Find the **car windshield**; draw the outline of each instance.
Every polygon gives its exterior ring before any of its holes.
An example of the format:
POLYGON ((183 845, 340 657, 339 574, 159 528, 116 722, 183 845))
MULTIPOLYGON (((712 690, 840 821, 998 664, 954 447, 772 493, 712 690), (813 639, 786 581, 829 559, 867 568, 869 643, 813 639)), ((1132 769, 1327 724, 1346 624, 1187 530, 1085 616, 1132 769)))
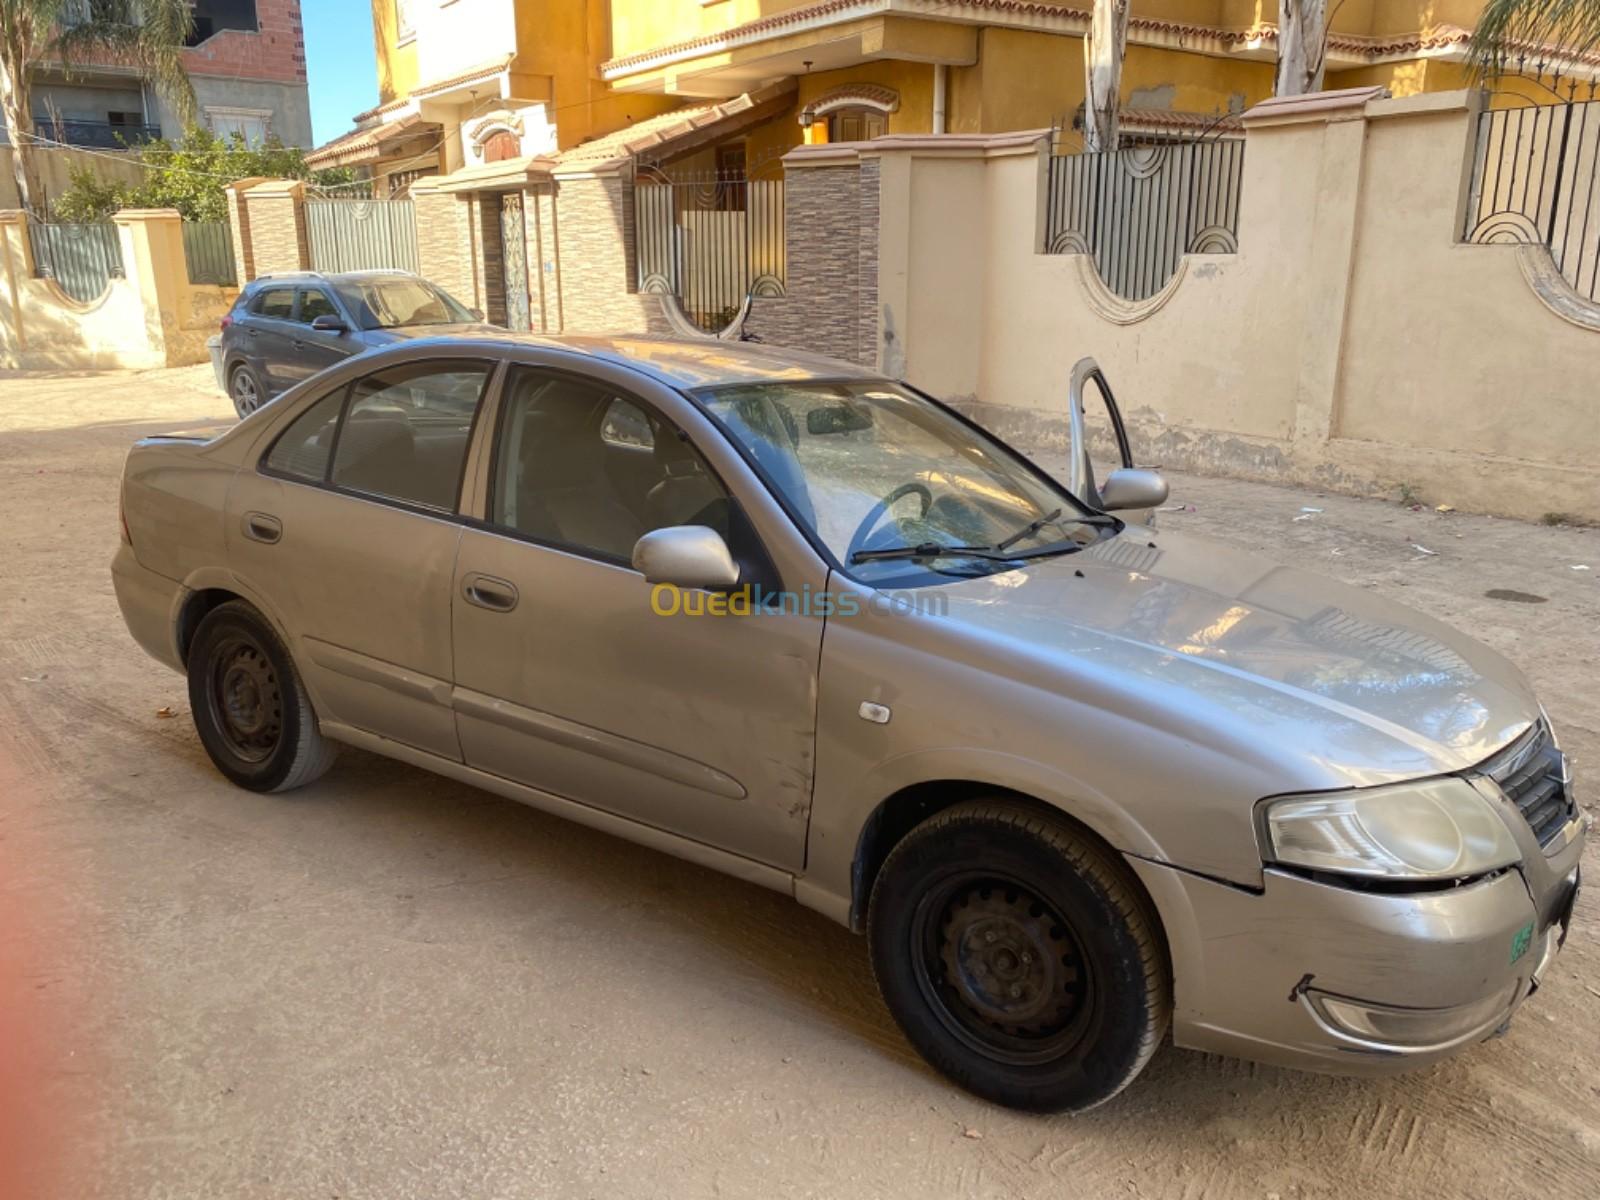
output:
POLYGON ((875 585, 912 584, 1010 569, 1022 560, 1048 552, 1071 552, 1098 535, 1093 525, 1110 519, 1087 513, 1067 492, 1044 479, 1012 451, 925 398, 888 382, 804 382, 731 386, 703 391, 698 397, 781 494, 790 509, 850 575, 875 585))
POLYGON ((362 329, 367 330, 400 327, 468 323, 474 320, 470 312, 440 289, 420 279, 398 277, 386 279, 348 280, 336 284, 336 289, 362 329))

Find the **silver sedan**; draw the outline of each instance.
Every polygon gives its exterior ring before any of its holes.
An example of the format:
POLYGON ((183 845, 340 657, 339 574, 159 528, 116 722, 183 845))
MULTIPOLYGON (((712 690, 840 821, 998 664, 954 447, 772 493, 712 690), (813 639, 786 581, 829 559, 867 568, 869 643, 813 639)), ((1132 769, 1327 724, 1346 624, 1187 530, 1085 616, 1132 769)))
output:
POLYGON ((114 585, 132 637, 187 678, 198 734, 220 773, 246 789, 284 791, 320 777, 344 743, 396 758, 771 887, 867 935, 881 992, 907 1037, 938 1070, 979 1095, 1024 1109, 1081 1109, 1108 1099, 1137 1075, 1169 1030, 1176 1044, 1302 1067, 1372 1073, 1428 1062, 1495 1033, 1537 987, 1570 922, 1585 827, 1555 735, 1524 678, 1498 655, 1436 621, 1355 589, 1148 524, 1166 484, 1132 465, 1116 405, 1090 362, 1075 374, 1066 411, 1071 469, 1064 486, 976 425, 913 389, 847 363, 728 344, 482 335, 417 341, 346 362, 294 388, 221 435, 147 438, 127 458, 114 585), (1098 382, 1106 411, 1084 411, 1088 382, 1098 382))

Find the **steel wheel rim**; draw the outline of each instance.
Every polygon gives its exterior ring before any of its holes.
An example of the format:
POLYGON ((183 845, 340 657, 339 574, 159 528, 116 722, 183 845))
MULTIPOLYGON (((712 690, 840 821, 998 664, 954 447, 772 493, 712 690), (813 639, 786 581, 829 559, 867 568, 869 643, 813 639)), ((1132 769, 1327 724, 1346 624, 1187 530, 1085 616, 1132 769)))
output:
POLYGON ((236 636, 221 643, 213 653, 208 678, 207 697, 213 724, 234 756, 245 762, 260 763, 270 758, 280 742, 282 733, 282 695, 272 663, 258 643, 248 637, 236 636))
POLYGON ((235 371, 233 378, 233 396, 236 404, 242 413, 247 415, 255 411, 259 404, 259 394, 253 379, 247 370, 241 368, 235 371))
POLYGON ((1080 938, 1052 904, 1022 881, 993 872, 964 872, 942 881, 922 895, 913 914, 911 936, 914 976, 925 1001, 945 1030, 968 1048, 992 1060, 1013 1065, 1037 1065, 1058 1059, 1081 1042, 1095 1013, 1097 988, 1080 938))

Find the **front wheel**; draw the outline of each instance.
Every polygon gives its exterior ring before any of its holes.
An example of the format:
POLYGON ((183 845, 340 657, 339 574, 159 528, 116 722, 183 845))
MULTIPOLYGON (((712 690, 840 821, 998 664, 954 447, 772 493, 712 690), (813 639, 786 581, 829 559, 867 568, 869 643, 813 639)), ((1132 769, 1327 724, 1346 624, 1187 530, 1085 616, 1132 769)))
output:
POLYGON ((1171 1007, 1170 974, 1158 920, 1145 894, 1112 852, 1065 819, 1008 800, 959 804, 928 819, 896 845, 875 881, 869 908, 869 938, 874 972, 887 1005, 908 1039, 933 1066, 965 1089, 1001 1105, 1033 1111, 1079 1111, 1109 1100, 1140 1072, 1165 1034, 1171 1007))
POLYGON ((187 658, 188 689, 193 718, 203 746, 220 772, 241 787, 260 792, 285 791, 311 782, 330 769, 338 748, 320 734, 308 696, 283 644, 260 614, 244 601, 230 601, 208 612, 196 630, 187 658))

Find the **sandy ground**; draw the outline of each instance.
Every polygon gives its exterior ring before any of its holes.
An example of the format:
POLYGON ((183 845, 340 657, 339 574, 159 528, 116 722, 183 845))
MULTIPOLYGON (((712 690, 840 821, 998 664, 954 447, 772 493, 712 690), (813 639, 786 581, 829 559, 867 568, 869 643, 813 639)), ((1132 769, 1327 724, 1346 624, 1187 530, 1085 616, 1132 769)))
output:
MULTIPOLYGON (((1600 1184, 1600 886, 1584 893, 1572 939, 1544 989, 1505 1036, 1422 1073, 1375 1083, 1317 1077, 1165 1048, 1137 1084, 1110 1105, 1078 1119, 1024 1117, 978 1102, 934 1077, 904 1044, 873 991, 863 942, 783 898, 382 759, 348 751, 324 782, 287 797, 261 797, 228 787, 206 762, 189 722, 183 680, 146 659, 123 631, 106 568, 116 540, 116 484, 124 450, 136 436, 227 415, 204 367, 146 374, 0 376, 0 961, 25 964, 0 995, 27 1019, 0 1082, 20 1087, 38 1130, 17 1150, 55 1161, 54 1197, 105 1198, 875 1197, 1595 1196, 1600 1184)), ((1510 654, 1531 673, 1590 790, 1600 752, 1600 533, 1454 515, 1252 484, 1178 477, 1166 522, 1322 570, 1435 612, 1510 654), (1539 603, 1487 599, 1495 588, 1543 597, 1539 603)))

